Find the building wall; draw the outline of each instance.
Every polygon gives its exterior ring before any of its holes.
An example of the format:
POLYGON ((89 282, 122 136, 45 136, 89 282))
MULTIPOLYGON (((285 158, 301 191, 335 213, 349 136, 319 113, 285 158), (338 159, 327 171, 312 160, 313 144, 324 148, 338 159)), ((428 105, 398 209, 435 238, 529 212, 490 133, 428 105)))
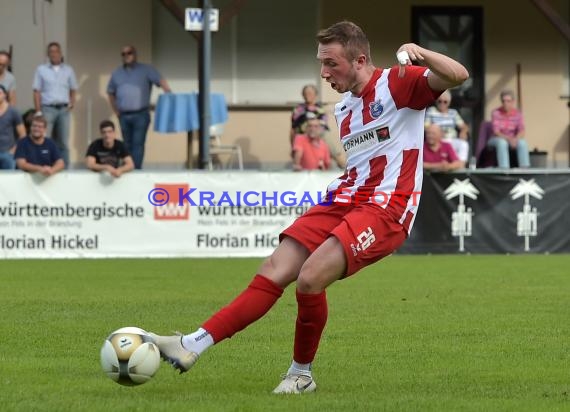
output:
MULTIPOLYGON (((113 115, 108 102, 106 88, 112 71, 121 64, 120 50, 125 45, 133 45, 137 48, 139 62, 150 62, 152 54, 152 0, 122 0, 118 1, 106 0, 95 1, 87 0, 73 0, 68 3, 68 49, 69 59, 75 70, 80 85, 77 104, 73 114, 71 152, 75 163, 81 164, 89 141, 99 136, 98 125, 100 121, 109 118, 118 125, 118 119, 113 115)), ((185 135, 176 135, 158 135, 150 132, 147 140, 145 161, 147 165, 169 163, 183 167, 185 135)))
POLYGON ((35 68, 46 60, 46 48, 48 43, 55 41, 60 42, 65 57, 67 53, 67 29, 66 20, 68 0, 55 0, 51 3, 42 1, 2 0, 0 11, 0 49, 8 51, 11 44, 13 48, 12 70, 17 82, 17 106, 22 112, 33 107, 33 97, 32 84, 35 68))

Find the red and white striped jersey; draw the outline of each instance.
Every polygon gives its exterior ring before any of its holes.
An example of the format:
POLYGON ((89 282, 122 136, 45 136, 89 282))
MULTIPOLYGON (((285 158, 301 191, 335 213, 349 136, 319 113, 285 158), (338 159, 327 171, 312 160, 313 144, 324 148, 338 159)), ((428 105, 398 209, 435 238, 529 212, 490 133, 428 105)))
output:
POLYGON ((429 87, 427 79, 429 69, 417 66, 407 66, 404 78, 398 78, 398 66, 388 69, 376 69, 371 79, 360 95, 355 95, 350 92, 345 93, 341 102, 335 105, 335 116, 339 126, 341 142, 347 155, 347 164, 345 174, 331 183, 327 191, 335 193, 334 202, 376 203, 403 225, 406 231, 410 231, 416 216, 422 186, 423 172, 422 164, 423 160, 424 122, 425 108, 432 103, 441 93, 433 90, 429 87))

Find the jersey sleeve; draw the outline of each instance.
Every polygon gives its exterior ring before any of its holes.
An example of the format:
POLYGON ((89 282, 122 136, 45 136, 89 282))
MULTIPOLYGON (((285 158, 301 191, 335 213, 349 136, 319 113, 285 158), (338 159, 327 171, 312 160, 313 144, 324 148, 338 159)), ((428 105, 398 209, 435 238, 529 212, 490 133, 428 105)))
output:
POLYGON ((432 90, 428 83, 429 68, 418 66, 406 66, 404 76, 400 78, 398 75, 399 71, 399 67, 395 66, 390 69, 388 80, 388 85, 389 89, 397 108, 408 108, 416 110, 422 110, 432 104, 443 91, 438 91, 432 90))

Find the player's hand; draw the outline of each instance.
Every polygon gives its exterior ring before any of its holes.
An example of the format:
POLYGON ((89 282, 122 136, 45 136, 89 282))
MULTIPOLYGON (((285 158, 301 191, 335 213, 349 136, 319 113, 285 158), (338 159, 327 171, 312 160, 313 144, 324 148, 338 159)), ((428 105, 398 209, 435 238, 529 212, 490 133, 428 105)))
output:
POLYGON ((399 66, 399 71, 398 75, 401 79, 405 74, 405 67, 411 65, 412 65, 412 61, 424 61, 423 50, 420 46, 413 43, 406 43, 401 46, 398 50, 396 54, 399 66))

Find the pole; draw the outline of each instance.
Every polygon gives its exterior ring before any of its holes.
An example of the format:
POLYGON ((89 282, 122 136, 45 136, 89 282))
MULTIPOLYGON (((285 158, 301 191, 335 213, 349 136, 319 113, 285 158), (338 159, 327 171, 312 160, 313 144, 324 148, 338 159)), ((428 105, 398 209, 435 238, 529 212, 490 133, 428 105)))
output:
POLYGON ((516 65, 516 74, 517 94, 517 105, 519 110, 522 111, 523 102, 522 101, 522 92, 521 73, 522 71, 520 62, 519 64, 518 62, 516 65))
POLYGON ((200 44, 199 63, 199 110, 200 118, 199 141, 199 169, 206 169, 209 164, 209 158, 210 136, 209 132, 211 119, 210 110, 210 82, 211 60, 211 42, 210 19, 210 13, 212 6, 210 0, 200 0, 204 22, 200 44))

